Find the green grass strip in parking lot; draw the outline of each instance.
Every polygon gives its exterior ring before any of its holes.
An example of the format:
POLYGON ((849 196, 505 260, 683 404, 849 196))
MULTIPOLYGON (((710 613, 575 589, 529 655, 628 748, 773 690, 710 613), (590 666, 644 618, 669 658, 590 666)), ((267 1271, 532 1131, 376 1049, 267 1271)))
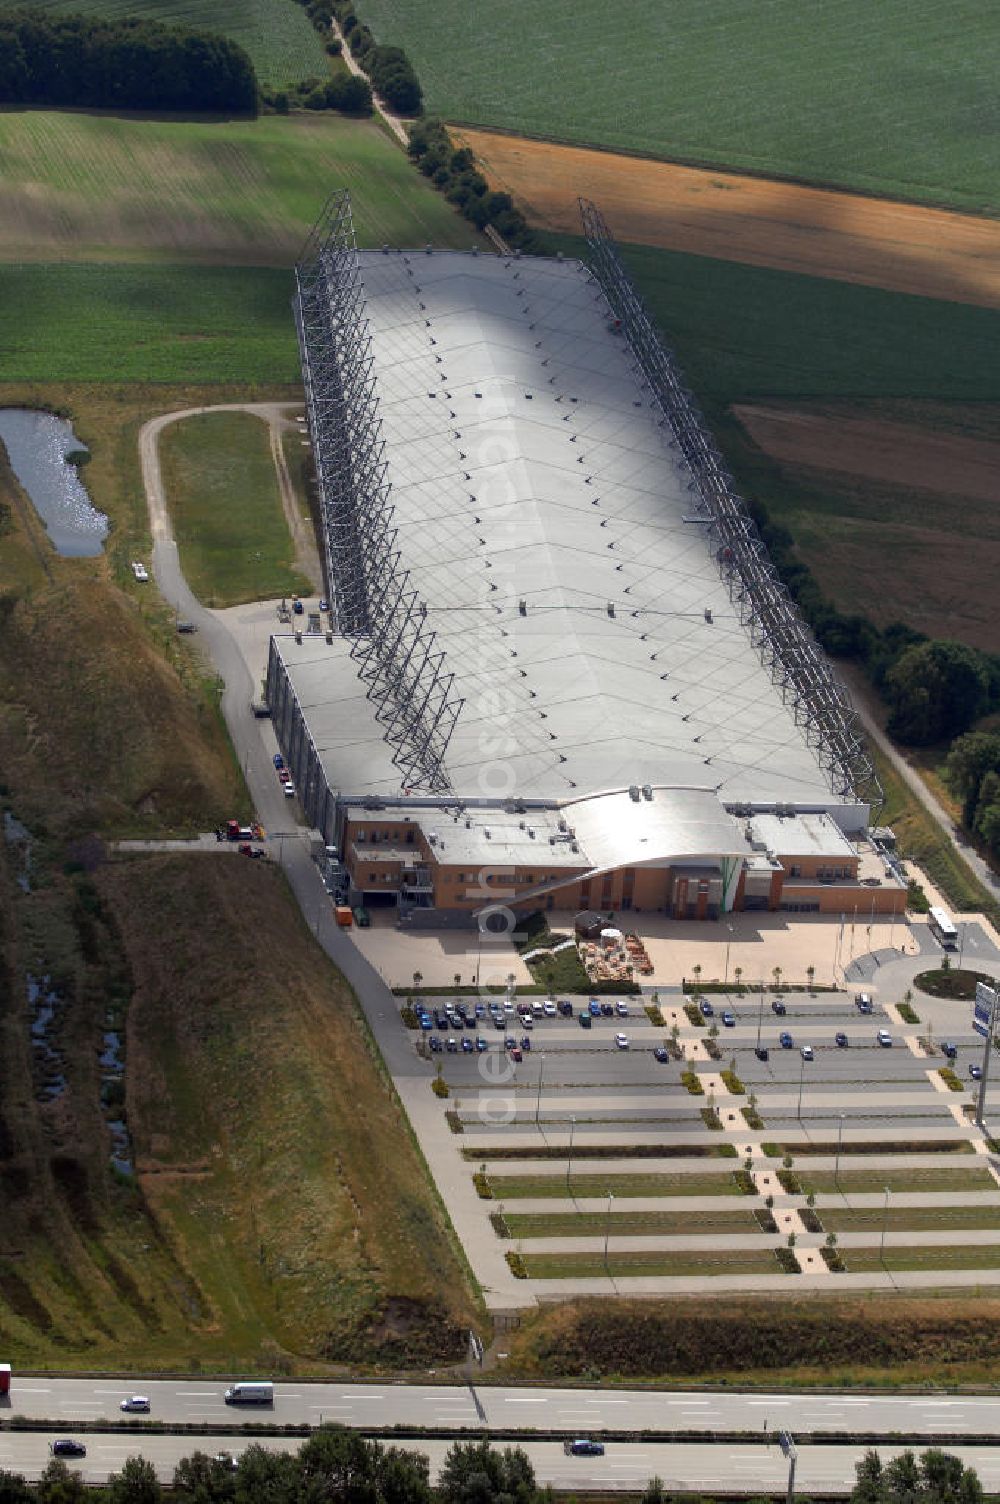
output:
MULTIPOLYGON (((727 1142, 715 1143, 691 1142, 693 1143, 616 1145, 612 1144, 576 1144, 572 1151, 572 1161, 616 1159, 738 1158, 738 1151, 735 1145, 727 1142)), ((528 1145, 505 1145, 485 1149, 481 1146, 463 1147, 462 1157, 472 1161, 565 1160, 570 1157, 569 1146, 549 1145, 540 1148, 528 1145)))
POLYGON ((578 1237, 603 1235, 608 1228, 616 1236, 703 1233, 760 1233, 760 1227, 750 1210, 733 1209, 726 1211, 656 1211, 612 1213, 610 1217, 604 1212, 558 1214, 505 1214, 505 1220, 512 1238, 578 1237))
MULTIPOLYGON (((842 1158, 853 1156, 879 1156, 897 1154, 968 1154, 974 1152, 972 1143, 965 1139, 930 1140, 915 1139, 911 1140, 875 1140, 842 1146, 842 1158)), ((787 1155, 794 1157, 835 1157, 838 1147, 836 1138, 826 1141, 816 1140, 798 1143, 766 1142, 761 1145, 765 1156, 777 1158, 787 1155)))
POLYGON ((881 1258, 878 1247, 839 1249, 849 1273, 878 1271, 882 1269, 901 1272, 906 1271, 962 1269, 990 1269, 1000 1267, 1000 1246, 984 1244, 962 1246, 898 1247, 886 1248, 881 1258))
POLYGON ((663 1173, 602 1175, 571 1175, 569 1189, 564 1175, 515 1175, 489 1176, 489 1184, 497 1201, 533 1198, 577 1198, 606 1196, 609 1192, 617 1198, 642 1197, 703 1196, 707 1195, 734 1196, 741 1194, 731 1172, 717 1173, 663 1173))
POLYGON ((997 1190, 997 1184, 985 1166, 967 1167, 935 1167, 928 1168, 873 1170, 842 1170, 836 1179, 833 1172, 799 1169, 798 1176, 805 1193, 881 1193, 887 1188, 892 1192, 915 1192, 997 1190))
MULTIPOLYGON (((1000 1227, 1000 1205, 980 1206, 912 1207, 890 1207, 885 1224, 890 1231, 984 1229, 1000 1227)), ((883 1226, 884 1209, 874 1207, 863 1209, 839 1208, 821 1208, 818 1213, 826 1231, 843 1232, 878 1230, 883 1226)))
POLYGON ((609 1275, 613 1277, 707 1276, 741 1274, 772 1274, 780 1271, 773 1251, 768 1249, 748 1249, 699 1253, 690 1251, 637 1253, 612 1253, 606 1263, 601 1252, 582 1254, 524 1254, 523 1262, 528 1278, 550 1279, 609 1275))

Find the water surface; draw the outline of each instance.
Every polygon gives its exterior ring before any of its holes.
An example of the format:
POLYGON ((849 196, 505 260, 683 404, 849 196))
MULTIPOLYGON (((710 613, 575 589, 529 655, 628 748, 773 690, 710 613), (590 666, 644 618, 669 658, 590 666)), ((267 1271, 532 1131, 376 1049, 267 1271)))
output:
POLYGON ((53 414, 18 408, 0 408, 0 439, 6 448, 13 471, 43 521, 53 545, 60 555, 78 557, 98 555, 108 534, 108 518, 93 506, 75 465, 67 461, 67 455, 85 453, 86 449, 74 435, 71 422, 53 414))

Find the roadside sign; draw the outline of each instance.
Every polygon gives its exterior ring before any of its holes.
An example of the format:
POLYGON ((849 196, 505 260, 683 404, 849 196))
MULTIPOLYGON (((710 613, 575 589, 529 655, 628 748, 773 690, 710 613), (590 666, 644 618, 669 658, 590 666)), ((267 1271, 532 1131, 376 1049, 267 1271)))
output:
POLYGON ((993 1025, 994 1015, 997 1003, 997 992, 982 983, 977 983, 974 1007, 973 1030, 985 1038, 990 1038, 993 1032, 993 1025))

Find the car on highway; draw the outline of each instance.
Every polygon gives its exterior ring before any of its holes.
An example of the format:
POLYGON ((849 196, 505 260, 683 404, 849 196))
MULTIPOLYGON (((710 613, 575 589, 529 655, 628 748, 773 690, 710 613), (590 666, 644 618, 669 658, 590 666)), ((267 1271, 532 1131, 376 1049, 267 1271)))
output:
POLYGON ((766 1046, 759 1045, 755 1047, 755 1053, 756 1057, 759 1061, 766 1062, 769 1058, 769 1052, 766 1046))
POLYGON ((892 1047, 893 1043, 892 1037, 886 1029, 879 1029, 876 1036, 877 1042, 880 1047, 887 1048, 892 1047))
POLYGON ((564 1450, 567 1455, 586 1456, 603 1456, 605 1452, 604 1443, 587 1438, 579 1438, 572 1440, 565 1440, 564 1445, 564 1450))
POLYGON ((50 1451, 54 1457, 74 1457, 81 1458, 87 1456, 86 1445, 78 1440, 67 1438, 60 1438, 50 1442, 50 1451))
POLYGON ((151 1403, 149 1397, 138 1395, 134 1395, 123 1400, 120 1405, 121 1412, 136 1413, 149 1413, 151 1409, 151 1403))
POLYGON ((782 1031, 779 1036, 779 1043, 783 1049, 791 1049, 794 1045, 793 1035, 787 1031, 782 1031))
POLYGON ((729 1010, 724 1010, 721 1015, 721 1020, 724 1027, 735 1027, 736 1023, 735 1015, 729 1010))
POLYGON ((838 1031, 835 1035, 835 1045, 839 1048, 847 1048, 849 1044, 848 1035, 842 1031, 838 1031))
POLYGON ((979 1082, 982 1078, 982 1067, 979 1065, 971 1062, 968 1068, 968 1073, 971 1079, 979 1082))
POLYGON ((773 999, 771 1005, 772 1011, 779 1016, 785 1016, 787 1012, 786 1004, 780 999, 773 999))
POLYGON ((805 1044, 800 1047, 800 1054, 803 1061, 814 1061, 814 1051, 812 1045, 805 1044))
POLYGON ((667 1063, 670 1057, 667 1049, 663 1046, 656 1046, 653 1051, 654 1057, 659 1063, 667 1063))
POLYGON ((630 1046, 629 1036, 622 1032, 618 1032, 615 1036, 615 1041, 616 1047, 620 1050, 627 1050, 630 1046))
POLYGON ((950 1041, 943 1041, 941 1046, 943 1054, 950 1060, 953 1060, 957 1057, 958 1049, 957 1045, 950 1041))
POLYGON ((714 1008, 712 1004, 708 999, 702 998, 699 1004, 700 1012, 705 1018, 714 1016, 714 1008))

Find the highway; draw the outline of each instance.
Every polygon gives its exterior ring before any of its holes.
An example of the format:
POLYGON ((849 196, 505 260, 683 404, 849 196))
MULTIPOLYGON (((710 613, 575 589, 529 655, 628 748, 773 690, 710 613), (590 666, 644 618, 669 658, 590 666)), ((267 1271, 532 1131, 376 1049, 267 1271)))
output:
POLYGON ((289 1381, 275 1384, 274 1407, 227 1407, 222 1397, 227 1381, 216 1378, 179 1379, 31 1377, 14 1375, 10 1407, 0 1407, 0 1420, 12 1414, 40 1420, 64 1420, 71 1434, 73 1421, 120 1419, 119 1402, 137 1392, 151 1398, 151 1417, 165 1423, 222 1423, 234 1425, 257 1421, 314 1425, 333 1421, 363 1429, 399 1425, 448 1430, 485 1427, 500 1432, 539 1429, 579 1435, 600 1431, 770 1433, 784 1428, 801 1436, 828 1433, 937 1436, 961 1434, 1000 1438, 1000 1396, 939 1394, 912 1395, 802 1392, 795 1393, 626 1390, 399 1384, 388 1381, 341 1384, 289 1381))
MULTIPOLYGON (((654 1473, 662 1479, 668 1492, 784 1493, 789 1466, 777 1445, 712 1445, 707 1443, 609 1444, 604 1458, 567 1456, 559 1443, 525 1443, 539 1483, 560 1490, 595 1490, 639 1492, 654 1473)), ((100 1483, 121 1467, 126 1457, 140 1453, 153 1462, 161 1479, 168 1482, 178 1460, 198 1449, 213 1455, 224 1449, 236 1457, 251 1443, 245 1438, 210 1436, 187 1438, 153 1435, 134 1438, 95 1434, 87 1439, 88 1457, 69 1464, 91 1483, 100 1483)), ((865 1449, 852 1446, 799 1446, 795 1488, 803 1495, 849 1492, 855 1480, 854 1467, 865 1449)), ((48 1439, 38 1434, 8 1433, 0 1434, 0 1467, 36 1478, 49 1460, 48 1439)), ((954 1448, 964 1462, 976 1468, 988 1494, 1000 1491, 1000 1451, 987 1447, 954 1448)), ((444 1441, 401 1443, 429 1455, 432 1477, 436 1477, 449 1445, 444 1441)), ((258 1443, 269 1450, 293 1450, 300 1444, 290 1438, 264 1437, 258 1443)), ((883 1447, 879 1452, 885 1461, 899 1452, 899 1447, 883 1447)))

